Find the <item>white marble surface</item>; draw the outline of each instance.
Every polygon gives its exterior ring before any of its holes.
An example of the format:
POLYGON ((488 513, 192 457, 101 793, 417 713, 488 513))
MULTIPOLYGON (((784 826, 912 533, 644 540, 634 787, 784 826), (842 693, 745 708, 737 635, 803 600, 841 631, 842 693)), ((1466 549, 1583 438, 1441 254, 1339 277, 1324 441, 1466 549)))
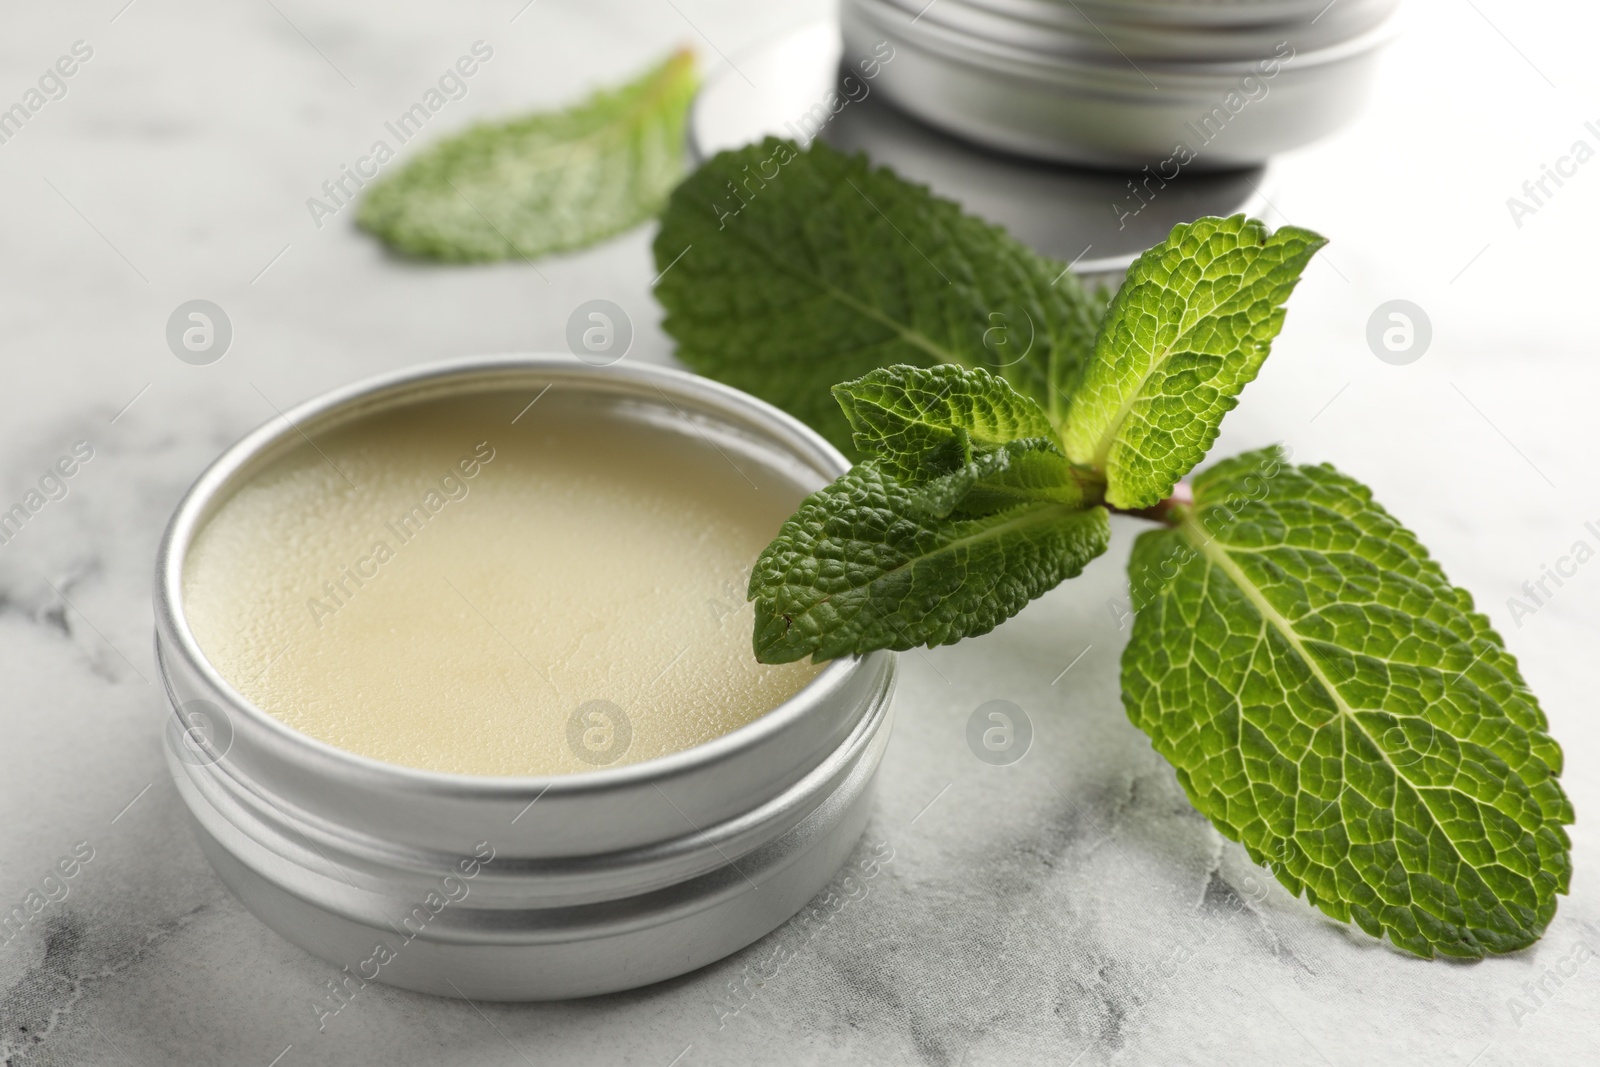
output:
POLYGON ((1587 940, 1600 947, 1600 899, 1593 880, 1600 741, 1589 678, 1600 625, 1600 563, 1590 563, 1533 617, 1513 621, 1505 601, 1596 522, 1593 234, 1600 219, 1600 161, 1587 164, 1519 229, 1504 202, 1600 120, 1591 50, 1600 18, 1585 4, 1554 11, 1493 0, 1412 4, 1412 32, 1389 54, 1374 103, 1360 127, 1283 162, 1273 196, 1282 214, 1334 238, 1299 289, 1275 357, 1226 426, 1219 453, 1286 439, 1305 460, 1332 459, 1373 486, 1487 608, 1520 658, 1569 757, 1566 784, 1577 808, 1575 888, 1539 947, 1475 965, 1418 962, 1329 921, 1273 885, 1189 808, 1168 769, 1122 715, 1115 673, 1122 640, 1104 604, 1121 593, 1131 522, 1107 557, 988 637, 903 660, 898 722, 868 840, 890 842, 896 858, 776 976, 751 989, 745 1009, 719 1021, 719 1001, 767 946, 650 990, 570 1004, 481 1008, 370 986, 320 1034, 311 1005, 331 971, 266 930, 222 889, 192 842, 159 754, 149 598, 152 553, 165 518, 191 477, 225 444, 287 403, 385 368, 480 351, 561 348, 566 315, 581 300, 605 296, 628 308, 640 331, 631 359, 670 359, 649 291, 648 227, 587 252, 527 265, 447 270, 394 262, 340 218, 315 230, 303 202, 477 38, 496 56, 434 126, 569 98, 686 41, 710 60, 819 14, 814 4, 743 5, 725 0, 539 1, 511 22, 524 0, 444 5, 247 0, 223 4, 102 0, 8 7, 0 19, 0 98, 9 103, 77 39, 94 57, 0 154, 1 500, 9 507, 73 441, 90 440, 95 456, 0 555, 0 909, 18 904, 81 841, 94 857, 19 938, 0 946, 0 1038, 13 1064, 741 1064, 745 1062, 1499 1064, 1592 1062, 1600 965, 1589 961, 1521 1015, 1510 1000, 1587 940), (980 764, 962 740, 967 713, 993 697, 1020 703, 1038 729, 1032 753, 1007 770, 980 764), (237 329, 227 358, 207 368, 180 364, 162 338, 167 314, 194 296, 219 302, 237 329), (1432 349, 1406 368, 1380 363, 1362 340, 1368 314, 1394 296, 1422 304, 1435 325, 1432 349))

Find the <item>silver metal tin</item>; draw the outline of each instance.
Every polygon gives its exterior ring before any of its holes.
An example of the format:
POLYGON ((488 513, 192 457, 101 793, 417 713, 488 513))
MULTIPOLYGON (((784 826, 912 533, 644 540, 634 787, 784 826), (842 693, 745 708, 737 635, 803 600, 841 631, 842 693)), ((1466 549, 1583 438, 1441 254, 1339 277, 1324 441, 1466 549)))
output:
POLYGON ((1319 19, 1314 6, 1297 4, 1119 4, 1083 5, 949 0, 919 14, 910 0, 842 0, 841 25, 848 62, 871 58, 876 43, 887 40, 896 48, 893 63, 884 64, 876 87, 908 114, 978 144, 1043 160, 1101 167, 1153 167, 1171 158, 1180 142, 1194 153, 1188 170, 1214 170, 1255 165, 1283 151, 1311 143, 1347 124, 1364 106, 1380 46, 1389 41, 1395 0, 1360 0, 1319 19), (1191 127, 1214 113, 1218 136, 1199 138, 1191 127))
POLYGON ((185 619, 182 581, 186 551, 210 514, 262 466, 309 435, 371 412, 426 398, 482 390, 551 391, 540 403, 591 405, 706 436, 732 455, 749 455, 788 473, 803 487, 819 486, 847 470, 848 461, 807 426, 746 394, 690 374, 641 365, 589 366, 567 357, 500 356, 430 365, 362 382, 308 401, 247 435, 207 468, 179 505, 158 551, 154 607, 158 665, 174 710, 166 729, 168 763, 205 853, 226 884, 268 926, 313 954, 348 969, 347 988, 368 980, 473 1000, 534 1000, 584 996, 639 986, 693 970, 751 943, 793 915, 828 882, 854 846, 868 816, 872 783, 889 735, 894 657, 886 652, 832 662, 792 699, 743 728, 684 752, 620 767, 552 777, 482 777, 436 773, 377 762, 310 739, 250 704, 208 663, 185 619))
POLYGON ((924 10, 923 0, 876 0, 880 7, 898 9, 907 21, 957 31, 969 37, 973 45, 995 45, 1019 55, 1108 62, 1126 69, 1133 63, 1211 63, 1230 60, 1251 61, 1272 55, 1278 42, 1291 42, 1297 53, 1310 52, 1358 37, 1393 15, 1400 0, 1313 0, 1309 3, 1152 3, 1063 3, 1058 0, 945 0, 924 10))

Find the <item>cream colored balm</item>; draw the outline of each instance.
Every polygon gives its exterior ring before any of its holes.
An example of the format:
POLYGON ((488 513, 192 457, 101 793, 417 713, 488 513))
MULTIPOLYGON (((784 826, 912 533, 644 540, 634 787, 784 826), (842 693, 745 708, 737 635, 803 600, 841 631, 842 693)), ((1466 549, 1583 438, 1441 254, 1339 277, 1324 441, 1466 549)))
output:
POLYGON ((254 475, 205 522, 188 553, 183 585, 187 616, 203 653, 242 696, 296 730, 353 753, 410 767, 475 775, 548 775, 635 762, 686 749, 748 724, 802 688, 819 670, 808 663, 762 666, 751 653, 752 610, 743 597, 749 567, 802 497, 803 489, 743 454, 729 454, 683 426, 657 425, 598 407, 548 401, 517 415, 526 398, 477 394, 415 403, 339 426, 281 456, 254 475))

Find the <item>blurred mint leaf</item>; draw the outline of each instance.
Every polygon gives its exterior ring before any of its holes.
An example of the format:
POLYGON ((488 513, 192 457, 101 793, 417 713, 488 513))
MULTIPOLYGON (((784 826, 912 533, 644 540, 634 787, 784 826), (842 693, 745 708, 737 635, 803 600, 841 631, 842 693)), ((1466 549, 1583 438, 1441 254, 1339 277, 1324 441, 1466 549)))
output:
POLYGON ((926 368, 900 365, 870 371, 865 376, 833 386, 832 392, 851 427, 855 446, 863 453, 880 457, 884 469, 902 481, 914 482, 959 470, 978 454, 998 449, 1020 438, 1054 439, 1054 427, 1036 402, 1017 393, 1005 380, 981 369, 971 370, 950 364, 926 368))
POLYGON ((946 644, 991 630, 1037 596, 1077 573, 1106 547, 1110 527, 1106 510, 1032 501, 978 518, 937 518, 914 499, 915 490, 898 483, 875 459, 865 461, 806 500, 757 560, 747 594, 756 602, 754 649, 762 663, 789 662, 810 655, 818 661, 854 653, 946 644))
POLYGON ((698 82, 692 53, 679 52, 622 88, 599 92, 567 110, 534 114, 508 122, 478 124, 421 152, 399 172, 373 185, 360 207, 359 225, 400 251, 415 256, 458 262, 525 259, 588 246, 655 216, 684 170, 685 115, 698 82))
POLYGON ((1167 240, 1138 257, 1111 303, 1079 387, 1068 411, 1063 439, 1067 455, 1075 462, 1099 468, 1107 478, 1107 501, 1123 509, 1141 509, 1158 503, 1202 458, 1215 440, 1222 417, 1236 405, 1239 392, 1255 377, 1284 321, 1283 305, 1313 254, 1327 242, 1312 231, 1286 226, 1269 235, 1264 223, 1238 215, 1225 219, 1209 217, 1175 227, 1167 240))
POLYGON ((848 453, 852 446, 849 424, 829 398, 828 387, 885 366, 950 364, 992 370, 1058 422, 1092 344, 1101 309, 1061 264, 1033 253, 1008 234, 888 171, 818 143, 803 153, 790 142, 772 140, 716 156, 684 181, 672 195, 654 245, 664 329, 678 341, 677 356, 692 369, 764 398, 809 423, 848 453))
POLYGON ((1332 916, 1421 956, 1477 957, 1524 948, 1543 933, 1569 883, 1571 805, 1557 781, 1563 760, 1541 710, 1500 638, 1409 532, 1373 500, 1369 489, 1325 465, 1292 467, 1273 449, 1218 463, 1195 480, 1195 503, 1177 527, 1141 535, 1129 563, 1137 616, 1121 670, 1127 713, 1172 764, 1193 805, 1289 888, 1332 916))

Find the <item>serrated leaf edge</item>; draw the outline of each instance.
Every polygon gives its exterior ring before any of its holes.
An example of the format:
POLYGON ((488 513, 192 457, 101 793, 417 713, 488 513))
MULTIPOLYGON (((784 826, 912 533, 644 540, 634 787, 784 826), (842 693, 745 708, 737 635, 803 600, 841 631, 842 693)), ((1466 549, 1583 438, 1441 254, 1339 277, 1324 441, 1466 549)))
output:
MULTIPOLYGON (((1429 789, 1421 788, 1405 774, 1361 722, 1334 682, 1307 648, 1293 626, 1262 593, 1224 549, 1198 524, 1196 515, 1192 513, 1177 527, 1185 539, 1201 553, 1209 565, 1221 571, 1254 608, 1265 626, 1271 626, 1290 646, 1322 688, 1346 728, 1353 728, 1367 738, 1372 751, 1377 753, 1390 769, 1396 781, 1407 783, 1435 821, 1441 824, 1449 820, 1434 809, 1427 796, 1429 789)), ((1392 937, 1397 947, 1416 955, 1424 954, 1392 937)), ((1301 886, 1313 904, 1317 903, 1316 896, 1309 886, 1301 886)), ((1433 787, 1457 793, 1463 792, 1455 786, 1433 787)), ((1389 927, 1373 916, 1373 921, 1386 933, 1389 927)), ((1440 947, 1429 942, 1429 948, 1437 951, 1440 947)), ((1532 940, 1537 940, 1541 932, 1534 932, 1532 940)), ((1484 953, 1463 958, 1481 958, 1484 953)), ((1347 782, 1341 789, 1350 788, 1347 782)))

